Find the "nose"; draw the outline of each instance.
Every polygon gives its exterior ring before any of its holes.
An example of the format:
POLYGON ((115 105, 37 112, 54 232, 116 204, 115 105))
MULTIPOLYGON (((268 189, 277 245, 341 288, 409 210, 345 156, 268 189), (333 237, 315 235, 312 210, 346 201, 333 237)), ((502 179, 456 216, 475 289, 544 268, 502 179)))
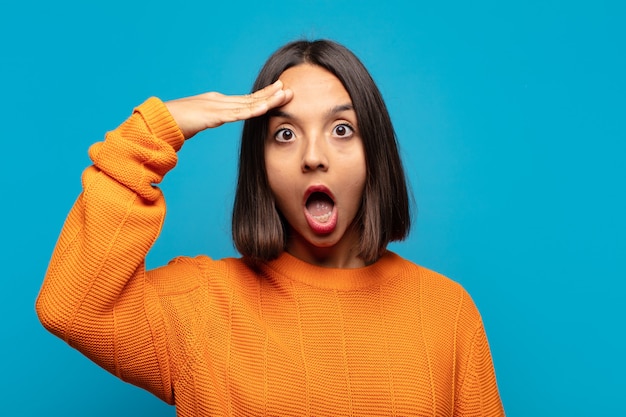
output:
POLYGON ((328 171, 328 162, 326 145, 324 136, 309 136, 309 139, 304 141, 302 161, 302 171, 307 172, 319 170, 324 171, 328 171))

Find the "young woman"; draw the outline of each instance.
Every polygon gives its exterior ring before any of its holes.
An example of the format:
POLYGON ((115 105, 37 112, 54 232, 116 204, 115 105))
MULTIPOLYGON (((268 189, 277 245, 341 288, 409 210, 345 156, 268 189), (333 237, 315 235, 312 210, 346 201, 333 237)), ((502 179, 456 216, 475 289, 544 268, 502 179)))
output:
POLYGON ((210 93, 164 103, 153 97, 138 107, 129 119, 89 151, 93 164, 83 174, 84 189, 66 220, 37 302, 37 311, 44 326, 118 377, 144 388, 177 407, 179 416, 248 415, 312 416, 371 415, 503 416, 487 340, 480 316, 467 293, 456 283, 385 250, 388 242, 405 238, 410 225, 407 191, 392 125, 379 91, 361 62, 348 49, 329 41, 289 43, 271 56, 261 71, 250 96, 232 96, 210 93), (243 257, 215 260, 206 257, 178 258, 159 269, 145 270, 145 256, 159 234, 165 211, 164 197, 156 186, 176 162, 176 152, 198 131, 245 119, 233 220, 233 240, 243 257))

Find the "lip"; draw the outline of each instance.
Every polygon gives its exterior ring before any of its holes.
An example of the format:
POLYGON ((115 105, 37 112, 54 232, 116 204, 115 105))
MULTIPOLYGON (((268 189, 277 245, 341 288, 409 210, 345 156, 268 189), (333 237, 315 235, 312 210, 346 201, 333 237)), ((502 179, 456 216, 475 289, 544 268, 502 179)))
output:
POLYGON ((307 188, 303 198, 303 206, 306 206, 306 203, 308 199, 313 193, 318 192, 324 193, 328 195, 331 199, 334 205, 335 203, 335 198, 331 191, 325 185, 319 184, 317 185, 313 185, 307 188))
POLYGON ((312 231, 317 234, 330 234, 335 230, 338 218, 338 212, 335 198, 330 189, 323 185, 315 185, 308 187, 303 197, 303 211, 308 224, 312 231), (311 215, 307 209, 306 204, 309 197, 316 192, 327 194, 333 202, 333 207, 330 218, 327 222, 321 223, 311 215))

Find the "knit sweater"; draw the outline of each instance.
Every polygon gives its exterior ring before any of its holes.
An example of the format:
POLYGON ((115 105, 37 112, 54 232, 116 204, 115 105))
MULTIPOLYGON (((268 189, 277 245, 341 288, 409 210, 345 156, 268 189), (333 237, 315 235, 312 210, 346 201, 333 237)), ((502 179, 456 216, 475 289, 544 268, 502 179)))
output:
POLYGON ((175 164, 184 138, 162 102, 153 97, 137 108, 129 119, 89 149, 93 164, 83 174, 83 190, 68 216, 55 249, 35 307, 44 326, 117 377, 143 388, 177 407, 178 416, 238 416, 261 415, 292 416, 372 416, 376 415, 503 416, 488 344, 479 312, 463 288, 449 279, 389 252, 372 265, 354 269, 329 269, 308 264, 286 253, 271 262, 252 263, 244 259, 176 258, 166 266, 146 271, 144 258, 160 232, 165 214, 164 197, 156 185, 175 164))

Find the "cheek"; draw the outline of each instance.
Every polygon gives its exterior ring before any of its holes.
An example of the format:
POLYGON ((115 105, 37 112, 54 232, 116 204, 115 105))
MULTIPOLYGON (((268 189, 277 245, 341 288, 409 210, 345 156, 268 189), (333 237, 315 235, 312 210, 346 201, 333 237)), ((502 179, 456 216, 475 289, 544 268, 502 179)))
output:
POLYGON ((266 161, 266 175, 271 189, 273 194, 276 194, 275 190, 280 190, 281 185, 284 181, 284 176, 282 171, 280 167, 266 161))
POLYGON ((354 182, 355 187, 359 188, 361 192, 363 191, 367 175, 367 171, 365 157, 362 147, 353 161, 351 168, 353 174, 354 182))
POLYGON ((265 154, 264 158, 265 162, 265 169, 267 178, 270 185, 273 190, 278 174, 279 166, 275 163, 276 159, 272 154, 272 152, 265 149, 265 154))
POLYGON ((364 162, 360 167, 359 173, 356 177, 355 185, 356 193, 356 198, 359 202, 359 206, 361 204, 365 189, 365 186, 367 178, 367 171, 364 162))
POLYGON ((273 164, 269 161, 266 160, 266 173, 270 190, 276 202, 280 206, 284 206, 286 194, 289 187, 288 177, 280 164, 273 164))
POLYGON ((346 197, 348 197, 350 206, 354 206, 356 207, 360 206, 362 200, 365 187, 367 171, 366 170, 365 163, 362 159, 356 158, 349 161, 344 161, 343 167, 343 171, 341 175, 344 179, 344 190, 346 197))

